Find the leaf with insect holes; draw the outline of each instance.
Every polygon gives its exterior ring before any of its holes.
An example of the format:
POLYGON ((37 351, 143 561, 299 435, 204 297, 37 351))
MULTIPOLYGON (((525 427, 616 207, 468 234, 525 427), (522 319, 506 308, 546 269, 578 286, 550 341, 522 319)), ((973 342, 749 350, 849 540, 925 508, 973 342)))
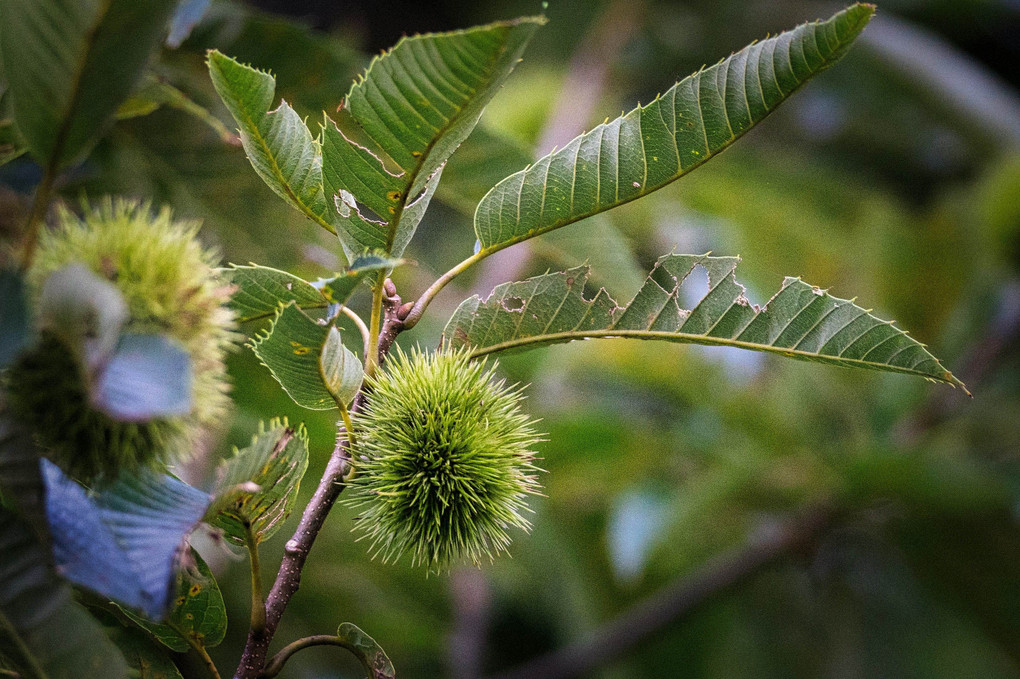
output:
POLYGON ((396 46, 373 61, 362 79, 353 86, 345 99, 345 108, 367 140, 350 139, 327 116, 322 123, 322 172, 325 196, 334 203, 341 241, 348 254, 368 249, 379 249, 399 257, 410 240, 437 185, 444 163, 474 128, 485 107, 514 68, 535 30, 545 22, 544 17, 528 17, 459 31, 403 38, 396 46))
POLYGON ((226 538, 238 545, 245 545, 248 526, 257 543, 266 540, 278 530, 293 508, 300 482, 308 466, 308 439, 304 426, 290 427, 286 420, 273 419, 268 425, 260 424, 251 444, 221 463, 214 493, 215 498, 205 519, 208 523, 224 530, 226 538))
POLYGON ((293 301, 280 308, 272 325, 266 332, 254 338, 250 345, 262 363, 266 366, 288 394, 300 406, 313 410, 328 410, 336 408, 337 404, 328 384, 338 388, 337 376, 332 373, 336 358, 332 354, 324 364, 323 355, 333 326, 321 325, 302 312, 293 301), (329 375, 325 373, 327 369, 331 371, 329 375))
POLYGON ((455 347, 469 347, 473 356, 587 338, 633 338, 736 347, 828 364, 910 374, 963 387, 962 383, 918 342, 890 322, 881 320, 849 300, 839 299, 796 278, 786 278, 780 291, 762 307, 751 304, 733 274, 740 258, 671 254, 660 258, 637 294, 629 304, 621 307, 603 289, 589 299, 582 296, 589 272, 585 266, 497 286, 488 298, 470 297, 457 308, 444 331, 444 341, 455 347), (682 302, 683 284, 697 268, 708 273, 709 290, 700 301, 686 308, 682 302))
POLYGON ((480 202, 475 213, 475 231, 482 253, 489 253, 631 201, 667 185, 719 153, 765 117, 810 78, 839 61, 870 20, 875 7, 858 3, 822 22, 806 23, 795 29, 751 45, 715 65, 682 80, 655 100, 573 139, 566 145, 498 183, 480 202))

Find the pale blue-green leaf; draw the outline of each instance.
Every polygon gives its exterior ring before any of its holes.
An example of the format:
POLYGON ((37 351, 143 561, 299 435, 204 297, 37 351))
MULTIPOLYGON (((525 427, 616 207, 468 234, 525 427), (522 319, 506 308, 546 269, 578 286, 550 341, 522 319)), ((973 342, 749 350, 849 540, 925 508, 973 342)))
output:
POLYGON ((171 20, 169 33, 166 42, 167 46, 174 49, 180 46, 187 38, 193 29, 201 20, 210 4, 210 0, 180 0, 171 20))
POLYGON ((192 367, 189 353, 177 342, 165 336, 128 333, 121 336, 117 347, 92 385, 90 395, 92 404, 119 422, 144 422, 157 418, 187 415, 192 409, 192 367))
POLYGON ((33 157, 43 165, 64 166, 80 160, 90 149, 113 119, 115 111, 137 82, 152 51, 159 43, 174 5, 173 0, 153 0, 144 3, 133 0, 1 0, 0 5, 0 49, 14 120, 33 157))
POLYGON ((669 184, 729 146, 814 75, 831 66, 842 57, 873 15, 874 6, 857 4, 825 21, 805 24, 793 30, 749 46, 726 59, 683 80, 650 103, 573 139, 562 149, 546 155, 531 166, 502 180, 480 201, 475 214, 475 231, 483 252, 489 253, 631 201, 669 184))
POLYGON ((622 307, 602 289, 589 300, 583 294, 588 275, 587 266, 540 276, 520 282, 502 284, 484 301, 475 295, 460 304, 444 330, 444 341, 455 347, 469 347, 475 357, 506 350, 588 338, 633 338, 734 347, 767 352, 807 361, 909 374, 962 387, 962 383, 917 341, 888 321, 883 321, 849 300, 839 299, 796 278, 786 278, 780 291, 762 308, 750 303, 734 274, 739 258, 670 254, 659 259, 641 289, 629 304, 622 307), (707 294, 688 309, 683 304, 682 285, 697 267, 707 272, 709 287, 707 294))
POLYGON ((175 567, 183 542, 202 518, 211 500, 210 496, 173 477, 146 471, 133 475, 124 474, 116 482, 91 495, 47 459, 41 462, 46 491, 46 513, 53 545, 54 560, 60 573, 71 581, 154 618, 162 618, 170 604, 175 567))
POLYGON ((128 679, 128 667, 120 653, 105 635, 100 624, 73 600, 71 589, 59 579, 52 567, 48 553, 37 532, 27 523, 0 506, 0 654, 15 667, 21 679, 128 679))
POLYGON ((308 442, 307 433, 303 426, 291 428, 285 420, 271 420, 267 426, 262 423, 249 446, 239 451, 235 449, 234 456, 221 463, 214 493, 215 499, 207 512, 206 521, 224 530, 226 538, 239 545, 246 545, 246 532, 250 530, 257 543, 269 538, 278 530, 293 508, 300 482, 308 466, 308 442))

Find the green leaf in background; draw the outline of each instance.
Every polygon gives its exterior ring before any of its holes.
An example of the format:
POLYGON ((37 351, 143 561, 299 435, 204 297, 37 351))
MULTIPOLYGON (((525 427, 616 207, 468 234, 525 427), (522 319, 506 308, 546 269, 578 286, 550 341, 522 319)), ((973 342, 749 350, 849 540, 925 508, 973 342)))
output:
POLYGON ((293 508, 300 482, 308 466, 308 438, 304 426, 290 427, 286 420, 272 420, 267 426, 260 422, 258 433, 253 437, 251 445, 239 451, 235 450, 234 456, 221 463, 215 491, 215 499, 206 518, 209 523, 224 530, 226 538, 239 545, 246 545, 246 533, 249 526, 257 544, 266 540, 278 530, 293 508))
POLYGON ((805 24, 793 30, 749 46, 730 57, 683 80, 649 104, 575 138, 563 148, 540 159, 535 164, 501 181, 480 201, 475 216, 475 232, 484 255, 631 201, 669 184, 729 146, 811 77, 839 61, 873 15, 874 6, 857 4, 825 21, 805 24))
POLYGON ((367 249, 380 249, 399 257, 409 242, 436 187, 444 163, 471 132, 488 103, 511 72, 536 29, 546 22, 544 17, 529 17, 449 33, 421 35, 402 39, 395 47, 373 61, 363 78, 353 86, 345 99, 345 108, 375 148, 367 148, 344 134, 327 116, 322 125, 322 174, 327 201, 334 200, 341 241, 349 255, 367 249))
POLYGON ((136 672, 133 676, 139 679, 184 679, 168 655, 165 649, 150 639, 149 635, 139 629, 118 624, 105 625, 106 633, 120 650, 129 667, 136 672))
POLYGON ((128 668, 121 654, 105 635, 100 624, 72 600, 71 589, 58 578, 51 565, 47 549, 40 543, 37 533, 26 523, 0 506, 0 653, 17 671, 22 679, 128 679, 128 668))
POLYGON ((182 544, 204 515, 211 500, 210 496, 173 477, 146 471, 133 475, 123 474, 114 482, 91 494, 47 459, 41 459, 45 489, 46 514, 53 546, 54 560, 62 575, 72 582, 155 618, 164 616, 171 600, 171 584, 182 544))
POLYGON ((302 312, 292 301, 280 308, 272 325, 267 332, 254 338, 250 345, 260 360, 270 371, 284 389, 298 405, 313 410, 329 410, 338 407, 333 396, 327 387, 321 358, 331 326, 321 325, 302 312))
POLYGON ((180 569, 176 577, 173 607, 165 623, 157 623, 143 618, 126 609, 124 611, 129 617, 151 633, 162 643, 174 651, 185 652, 193 646, 215 647, 223 641, 227 626, 227 617, 222 594, 215 579, 202 557, 192 548, 189 553, 193 563, 180 569))
POLYGON ((383 649, 374 639, 352 623, 346 622, 340 625, 337 631, 337 637, 359 660, 368 674, 368 679, 395 679, 395 669, 383 649))
POLYGON ((0 369, 7 367, 27 344, 31 334, 29 312, 26 302, 24 281, 20 274, 12 270, 2 269, 0 273, 0 369))
POLYGON ((0 167, 20 157, 27 152, 27 148, 18 134, 13 121, 9 118, 0 119, 0 167))
POLYGON ((4 505, 16 509, 21 516, 35 525, 44 526, 43 515, 43 503, 44 489, 39 462, 41 454, 30 431, 20 422, 8 414, 6 404, 0 401, 0 490, 3 494, 4 505))
POLYGON ((197 103, 176 87, 152 73, 146 73, 138 89, 117 108, 116 119, 121 120, 148 115, 164 106, 175 109, 192 116, 206 125, 226 143, 235 145, 240 140, 226 126, 207 109, 197 103))
POLYGON ((740 258, 671 254, 660 258, 632 302, 621 307, 602 289, 590 300, 582 296, 588 273, 587 266, 497 286, 485 301, 475 295, 461 303, 444 330, 444 341, 455 347, 471 347, 473 357, 501 351, 588 338, 632 338, 735 347, 774 353, 802 360, 909 374, 962 387, 962 383, 919 343, 890 322, 881 320, 849 300, 839 299, 796 278, 786 278, 780 291, 762 308, 751 304, 733 274, 740 258), (708 274, 708 293, 689 309, 683 308, 683 282, 699 267, 708 274))
POLYGON ((208 53, 208 64, 214 87, 238 125, 242 144, 253 167, 271 189, 299 211, 331 232, 335 232, 323 195, 321 161, 318 145, 302 119, 286 101, 281 101, 277 109, 269 110, 275 99, 276 80, 269 74, 241 64, 215 50, 208 53))
POLYGON ((86 154, 112 119, 117 108, 134 87, 152 51, 159 43, 175 3, 171 0, 154 0, 142 3, 131 0, 1 0, 0 5, 0 50, 11 103, 11 111, 19 132, 34 158, 46 166, 59 167, 73 163, 86 154))
POLYGON ((320 367, 326 387, 337 402, 348 408, 360 389, 364 376, 363 367, 357 356, 343 345, 340 333, 335 327, 330 327, 320 358, 320 367))

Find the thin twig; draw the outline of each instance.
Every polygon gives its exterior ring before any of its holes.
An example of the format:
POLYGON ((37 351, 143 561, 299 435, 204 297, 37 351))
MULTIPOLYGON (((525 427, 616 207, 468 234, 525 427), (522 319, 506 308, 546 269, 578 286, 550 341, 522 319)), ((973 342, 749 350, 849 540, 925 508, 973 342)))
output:
POLYGON ((347 316, 355 324, 362 336, 363 342, 363 360, 368 360, 366 358, 371 351, 371 342, 369 329, 359 315, 352 310, 345 306, 341 306, 340 312, 347 316))
POLYGON ((201 659, 204 666, 212 679, 222 679, 214 662, 208 653, 203 643, 190 633, 171 622, 169 625, 178 635, 182 637, 201 659))
POLYGON ((445 273, 438 279, 420 296, 411 309, 402 319, 404 328, 409 329, 417 324, 434 297, 450 282, 460 274, 489 255, 501 248, 486 250, 481 250, 463 261, 445 273))
POLYGON ((681 616, 688 614, 711 598, 740 584, 769 565, 813 543, 833 524, 833 512, 827 508, 816 508, 764 536, 751 540, 745 546, 709 560, 694 573, 677 581, 637 604, 620 616, 595 630, 583 639, 530 661, 521 666, 496 675, 491 679, 563 679, 585 675, 619 657, 681 616))
MULTIPOLYGON (((351 469, 349 439, 338 431, 337 443, 312 498, 304 510, 295 533, 285 545, 284 556, 273 585, 266 599, 266 623, 263 630, 250 629, 240 663, 235 674, 235 679, 259 679, 265 666, 269 647, 286 607, 300 586, 301 574, 311 548, 329 513, 344 487, 344 479, 351 469)), ((377 346, 378 356, 384 357, 404 325, 395 315, 399 306, 400 298, 394 295, 384 295, 382 301, 384 316, 377 346)), ((364 389, 355 397, 348 414, 356 414, 364 405, 365 393, 364 389)))
MULTIPOLYGON (((341 637, 333 635, 315 635, 299 639, 287 645, 270 659, 261 675, 262 679, 271 679, 281 672, 284 665, 292 655, 305 648, 323 645, 329 645, 341 647, 350 651, 364 663, 364 655, 354 646, 341 637)), ((372 668, 366 668, 370 673, 372 668)))

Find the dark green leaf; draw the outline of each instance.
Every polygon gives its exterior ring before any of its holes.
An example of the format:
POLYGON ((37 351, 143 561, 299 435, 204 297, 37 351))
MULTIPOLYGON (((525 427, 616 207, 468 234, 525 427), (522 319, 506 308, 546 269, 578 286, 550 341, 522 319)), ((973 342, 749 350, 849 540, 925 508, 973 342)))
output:
POLYGON ((157 618, 165 614, 171 599, 171 584, 180 548, 186 538, 202 518, 211 500, 209 496, 173 477, 147 472, 131 475, 124 474, 113 484, 92 495, 74 481, 65 476, 56 465, 44 459, 41 463, 46 487, 46 512, 53 544, 55 562, 63 575, 75 583, 132 608, 142 610, 150 617, 157 618))
POLYGON ((223 529, 227 538, 239 545, 246 545, 246 526, 250 526, 257 543, 266 540, 278 530, 293 508, 299 485, 308 465, 308 439, 304 427, 290 428, 286 421, 272 420, 267 427, 261 423, 251 444, 221 464, 213 502, 206 519, 211 524, 223 529))
POLYGON ((273 324, 266 333, 256 337, 250 345, 260 360, 271 372, 284 389, 299 406, 314 410, 326 410, 338 407, 333 396, 327 388, 321 358, 331 326, 321 325, 307 316, 292 302, 279 310, 273 324))
POLYGON ((20 157, 27 152, 27 148, 17 131, 12 120, 8 118, 0 119, 0 167, 20 157))
POLYGON ((103 633, 103 628, 82 608, 73 602, 70 588, 59 579, 51 566, 47 552, 33 529, 0 506, 0 653, 15 666, 23 679, 128 679, 128 667, 118 650, 103 633))
POLYGON ((3 493, 5 502, 17 510, 25 519, 42 525, 44 488, 39 464, 40 452, 30 431, 8 413, 6 404, 0 403, 0 489, 3 493))
POLYGON ((198 104, 176 87, 148 72, 144 77, 140 86, 130 97, 121 104, 116 113, 117 119, 121 120, 148 115, 164 106, 172 108, 192 116, 212 129, 225 143, 236 144, 239 140, 227 127, 206 108, 198 104))
POLYGON ((514 68, 535 30, 545 22, 544 17, 531 17, 448 33, 422 35, 402 39, 394 48, 374 60, 362 79, 352 87, 345 100, 345 108, 374 148, 368 148, 344 134, 327 116, 322 125, 322 172, 324 195, 336 207, 333 218, 348 256, 366 249, 379 249, 399 257, 410 240, 432 196, 444 163, 473 129, 485 107, 514 68))
POLYGON ((475 357, 504 350, 589 338, 631 338, 726 346, 769 352, 803 360, 916 375, 963 387, 924 347, 890 322, 881 320, 849 300, 839 299, 796 278, 786 278, 781 290, 762 308, 751 304, 733 274, 740 258, 669 254, 659 259, 639 292, 627 306, 619 306, 603 289, 589 300, 582 295, 588 274, 587 266, 497 286, 485 301, 476 296, 462 302, 444 330, 444 340, 455 347, 468 346, 475 357), (684 309, 682 284, 697 267, 707 272, 710 289, 696 305, 684 309))
POLYGON ((823 22, 810 23, 748 47, 721 62, 688 77, 649 104, 575 138, 563 148, 536 161, 534 165, 504 179, 481 200, 475 214, 475 231, 483 253, 489 253, 631 201, 669 184, 723 150, 763 118, 811 77, 840 60, 874 14, 874 6, 857 4, 823 22))
POLYGON ((130 667, 137 672, 137 679, 183 679, 181 674, 168 655, 166 650, 151 640, 147 634, 139 629, 120 625, 106 625, 106 632, 119 649, 130 667))
POLYGON ((25 297, 24 281, 18 273, 4 268, 0 273, 0 369, 7 367, 26 345, 30 337, 31 329, 28 310, 25 297))
POLYGON ((227 625, 227 618, 223 598, 215 579, 202 557, 192 548, 189 552, 191 563, 180 569, 176 575, 173 606, 164 624, 141 618, 129 610, 124 611, 129 617, 151 633, 162 643, 174 651, 185 652, 192 647, 188 640, 206 647, 214 647, 220 644, 225 636, 227 625))
POLYGON ((0 9, 0 44, 14 120, 32 155, 41 163, 62 166, 75 162, 85 155, 112 119, 119 104, 130 93, 153 49, 159 42, 174 5, 173 0, 154 0, 145 3, 127 0, 1 0, 0 9))

